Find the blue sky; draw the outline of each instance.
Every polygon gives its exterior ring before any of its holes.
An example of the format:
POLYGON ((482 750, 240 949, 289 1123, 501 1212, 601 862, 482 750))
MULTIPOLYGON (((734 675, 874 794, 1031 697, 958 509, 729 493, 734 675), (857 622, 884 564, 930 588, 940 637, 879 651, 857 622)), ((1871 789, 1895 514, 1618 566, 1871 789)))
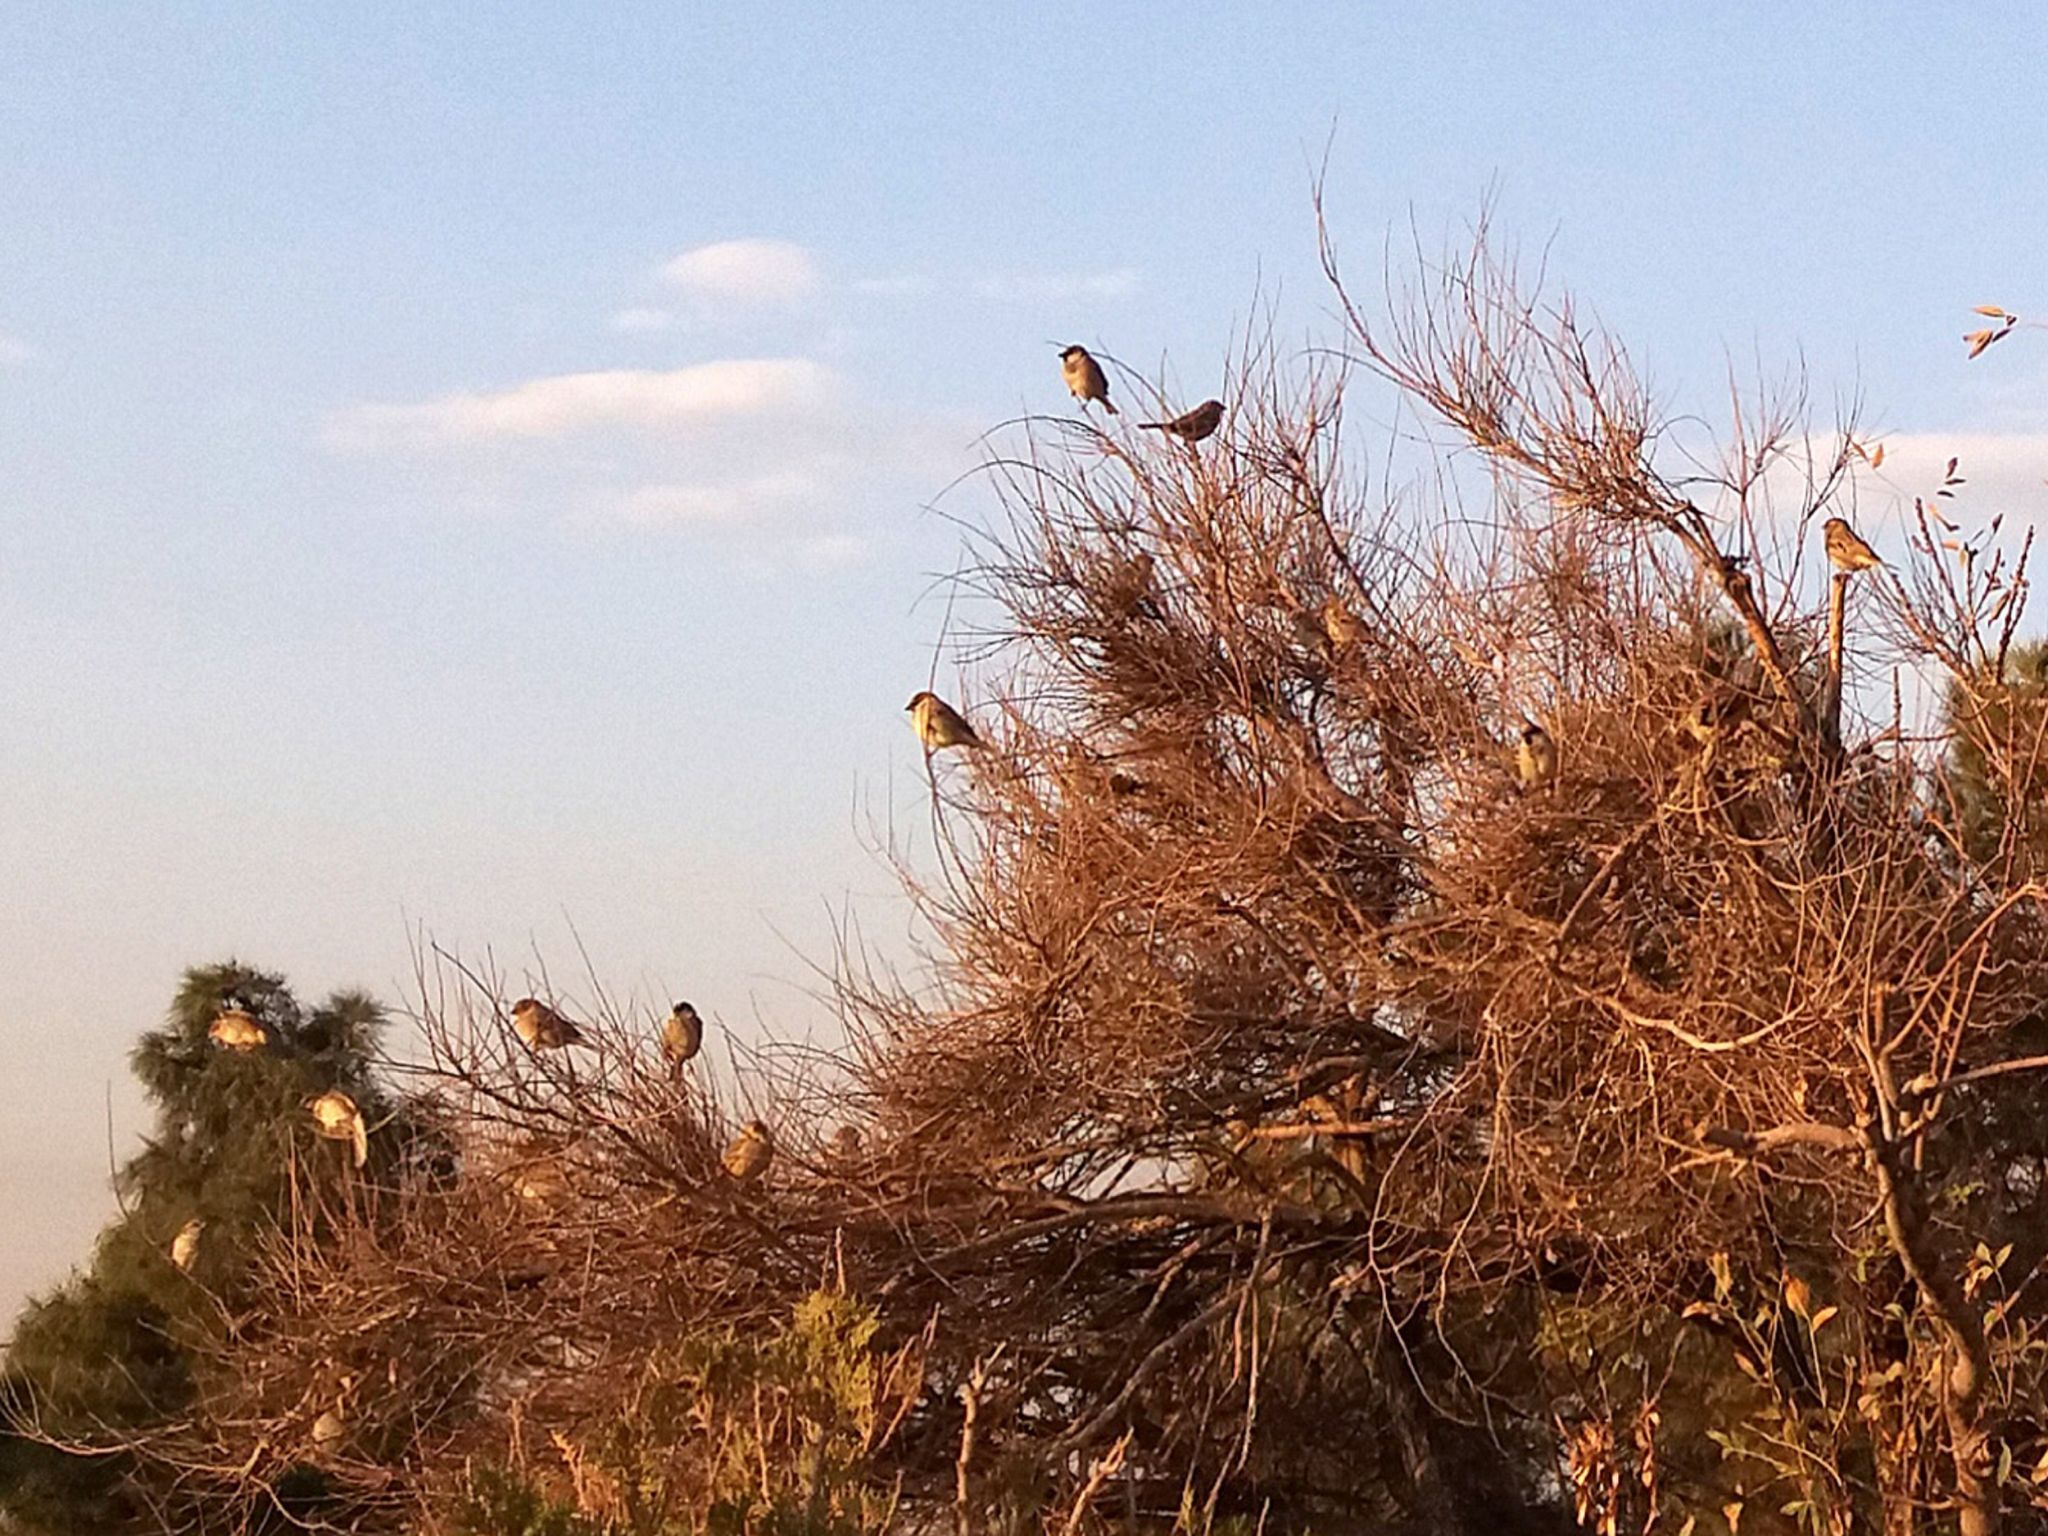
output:
POLYGON ((141 1125, 124 1053, 161 1014, 181 966, 233 954, 285 971, 308 993, 351 982, 401 996, 410 922, 450 945, 574 969, 570 923, 621 991, 687 995, 739 1034, 823 1028, 806 969, 849 909, 888 947, 904 923, 864 832, 917 817, 922 783, 900 706, 930 670, 956 536, 924 507, 972 458, 975 433, 1023 410, 1064 408, 1048 339, 1088 341, 1203 396, 1258 295, 1277 298, 1287 336, 1335 338, 1315 265, 1309 181, 1330 134, 1329 210, 1350 268, 1368 286, 1389 231, 1443 232, 1495 195, 1496 222, 1594 303, 1676 408, 1716 412, 1729 366, 1805 364, 1823 398, 1857 390, 1910 463, 1958 440, 2023 515, 2048 465, 2048 353, 2026 332, 1967 367, 1958 341, 1974 302, 2037 303, 2048 234, 2042 16, 2031 8, 1529 5, 530 5, 22 4, 0 11, 0 846, 10 899, 0 922, 0 1036, 14 1046, 0 1092, 1 1226, 0 1307, 60 1275, 104 1216, 108 1084, 117 1143, 141 1125))

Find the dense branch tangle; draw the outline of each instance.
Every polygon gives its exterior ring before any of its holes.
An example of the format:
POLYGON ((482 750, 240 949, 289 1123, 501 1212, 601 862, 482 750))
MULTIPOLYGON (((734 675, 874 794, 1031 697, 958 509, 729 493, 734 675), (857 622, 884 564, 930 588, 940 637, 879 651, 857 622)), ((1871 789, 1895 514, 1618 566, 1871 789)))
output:
MULTIPOLYGON (((709 1330, 765 1339, 821 1283, 876 1309, 882 1346, 917 1364, 864 1451, 899 1523, 1195 1524, 1231 1515, 1321 1531, 1634 1529, 1748 1502, 1742 1529, 1920 1529, 1936 1510, 1985 1532, 2018 1497, 1994 1463, 2039 1456, 2036 1264, 2048 1247, 2036 1001, 2048 986, 2036 843, 2019 820, 1968 847, 1939 757, 1857 710, 1827 732, 1822 579, 1796 537, 1848 487, 1848 438, 1818 453, 1793 406, 1745 406, 1718 464, 1678 452, 1618 346, 1533 294, 1482 243, 1370 322, 1346 299, 1351 356, 1294 366, 1253 344, 1235 370, 1223 430, 1199 446, 1075 422, 1026 422, 987 468, 1002 514, 972 536, 979 751, 933 759, 938 859, 900 858, 932 940, 935 974, 901 984, 850 954, 839 985, 849 1053, 739 1085, 778 1138, 768 1178, 736 1187, 716 1160, 738 1114, 652 1058, 652 1021, 605 1016, 582 1051, 534 1061, 506 1038, 495 984, 429 1010, 438 1090, 464 1154, 446 1180, 381 1194, 349 1242, 277 1255, 270 1357, 163 1449, 185 1475, 250 1489, 321 1371, 390 1382, 406 1428, 338 1456, 375 1508, 442 1508, 461 1468, 490 1455, 597 1494, 596 1451, 640 1378, 709 1330), (1452 434, 1390 505, 1371 493, 1354 444, 1362 397, 1452 434), (1513 743, 1532 720, 1558 744, 1554 778, 1518 778, 1513 743), (536 1200, 508 1173, 541 1159, 560 1174, 536 1200), (826 1131, 852 1120, 866 1133, 855 1157, 828 1151, 826 1131)), ((1858 662, 1948 665, 2001 730, 1984 770, 2014 803, 2036 774, 2042 731, 1994 710, 2018 605, 1987 635, 1984 597, 1914 569, 1858 576, 1844 624, 1858 662)))

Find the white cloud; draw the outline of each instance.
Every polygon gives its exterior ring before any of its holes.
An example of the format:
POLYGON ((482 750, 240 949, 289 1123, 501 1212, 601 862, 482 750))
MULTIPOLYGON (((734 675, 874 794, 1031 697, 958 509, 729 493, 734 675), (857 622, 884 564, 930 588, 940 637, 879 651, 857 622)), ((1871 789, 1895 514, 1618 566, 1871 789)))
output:
POLYGON ((679 254, 661 268, 661 277, 700 302, 769 307, 787 306, 811 296, 823 285, 811 253, 796 243, 767 239, 742 239, 699 246, 679 254))
POLYGON ((822 487, 812 476, 796 473, 780 473, 722 482, 661 483, 641 486, 622 496, 605 509, 613 519, 637 528, 650 529, 695 525, 738 526, 784 516, 820 500, 822 487))
POLYGON ((34 360, 38 355, 35 348, 8 333, 0 333, 0 367, 24 365, 34 360))
POLYGON ((1125 297, 1139 289, 1141 274, 1136 268, 1124 267, 1095 273, 1019 273, 993 274, 977 280, 972 287, 979 296, 1001 299, 1064 300, 1125 297))
POLYGON ((922 293, 931 287, 930 279, 912 273, 855 279, 850 286, 854 292, 866 295, 889 296, 901 296, 922 293))
POLYGON ((720 360, 668 371, 614 370, 538 377, 499 392, 450 394, 411 404, 369 403, 330 416, 322 436, 331 448, 360 451, 446 447, 506 439, 546 439, 599 429, 624 428, 646 431, 695 424, 813 411, 833 394, 837 384, 830 369, 807 358, 720 360))
POLYGON ((622 333, 645 333, 669 329, 676 323, 677 317, 673 312, 659 308, 637 307, 618 311, 610 319, 610 329, 622 333))

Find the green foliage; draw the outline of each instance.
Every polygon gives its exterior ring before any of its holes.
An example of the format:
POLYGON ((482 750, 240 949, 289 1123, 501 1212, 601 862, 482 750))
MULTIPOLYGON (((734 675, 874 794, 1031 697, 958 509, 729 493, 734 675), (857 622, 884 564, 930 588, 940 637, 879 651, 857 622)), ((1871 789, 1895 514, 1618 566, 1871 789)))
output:
POLYGON ((1966 849, 1979 860, 1992 856, 2010 824, 2021 841, 2037 851, 2048 850, 2048 641, 2013 648, 2001 678, 1985 677, 1974 689, 1951 683, 1946 708, 1950 742, 1949 777, 1966 849))
POLYGON ((613 1418, 578 1437, 556 1436, 567 1470, 568 1493, 551 1493, 500 1468, 474 1471, 457 1512, 463 1536, 864 1536, 886 1529, 896 1501, 877 1473, 874 1455, 923 1379, 909 1352, 884 1353, 874 1345, 878 1322, 870 1309, 840 1294, 820 1290, 799 1303, 788 1323, 762 1336, 730 1331, 700 1336, 649 1362, 638 1385, 613 1418))
MULTIPOLYGON (((307 1097, 338 1085, 353 1096, 374 1125, 391 1111, 369 1072, 382 1014, 361 992, 338 993, 317 1009, 303 1008, 280 977, 231 962, 187 971, 162 1026, 142 1036, 130 1060, 155 1107, 153 1132, 117 1177, 124 1214, 101 1233, 90 1268, 27 1306, 13 1329, 5 1398, 0 1403, 0 1509, 37 1529, 114 1529, 126 1518, 116 1496, 126 1460, 120 1456, 67 1456, 23 1432, 30 1429, 87 1445, 162 1421, 193 1398, 193 1346, 226 1327, 227 1303, 242 1293, 256 1244, 285 1208, 294 1164, 317 1185, 343 1179, 345 1148, 316 1139, 303 1107, 307 1097), (224 1006, 243 1007, 265 1026, 269 1044, 241 1055, 212 1045, 207 1032, 224 1006), (195 1217, 207 1223, 191 1272, 173 1265, 167 1250, 177 1231, 195 1217)), ((386 1134, 378 1149, 387 1164, 404 1137, 386 1134)))

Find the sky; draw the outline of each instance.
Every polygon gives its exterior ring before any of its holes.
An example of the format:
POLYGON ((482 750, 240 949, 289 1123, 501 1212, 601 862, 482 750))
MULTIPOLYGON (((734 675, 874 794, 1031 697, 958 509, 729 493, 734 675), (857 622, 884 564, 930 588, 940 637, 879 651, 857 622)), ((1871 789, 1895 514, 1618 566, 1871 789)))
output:
POLYGON ((285 973, 305 996, 361 984, 403 1008, 420 937, 580 986, 579 944, 606 985, 643 1002, 686 995, 733 1038, 830 1036, 816 985, 841 920, 901 954, 908 918, 874 844, 917 824, 927 792, 902 704, 929 676, 971 695, 938 645, 959 538, 981 431, 1024 412, 1067 409, 1050 341, 1085 341, 1195 400, 1218 389, 1229 344, 1263 301, 1302 346, 1339 339, 1316 263, 1311 186, 1326 153, 1328 217, 1348 267, 1371 290, 1388 240, 1454 231, 1481 209, 1598 310, 1674 410, 1720 413, 1729 375, 1806 368, 1823 403, 1851 395, 1899 450, 1863 505, 1881 537, 1884 497, 1965 443, 1981 504, 2048 514, 2048 339, 2023 331, 1966 364, 1971 304, 2040 305, 2048 237, 2043 13, 2032 7, 1528 4, 690 4, 79 4, 0 7, 0 874, 0 1169, 0 1334, 23 1296, 59 1281, 113 1210, 106 1173, 149 1123, 125 1062, 188 966, 233 956, 285 973))

